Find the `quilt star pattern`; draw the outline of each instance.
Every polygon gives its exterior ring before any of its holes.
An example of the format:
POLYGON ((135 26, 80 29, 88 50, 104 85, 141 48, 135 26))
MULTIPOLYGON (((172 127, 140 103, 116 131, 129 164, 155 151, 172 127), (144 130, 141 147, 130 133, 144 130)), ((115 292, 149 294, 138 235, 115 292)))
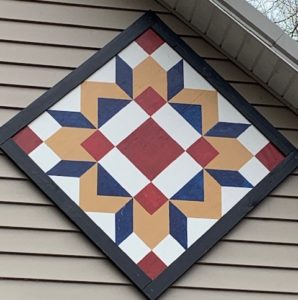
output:
POLYGON ((153 30, 149 29, 74 89, 13 137, 15 142, 105 233, 151 279, 156 278, 200 238, 285 158, 275 146, 242 115, 187 62, 153 30))

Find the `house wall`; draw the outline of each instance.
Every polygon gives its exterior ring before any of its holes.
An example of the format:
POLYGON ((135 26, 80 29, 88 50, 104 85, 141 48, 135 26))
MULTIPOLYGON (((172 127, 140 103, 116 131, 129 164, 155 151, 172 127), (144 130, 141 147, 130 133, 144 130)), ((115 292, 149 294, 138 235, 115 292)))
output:
MULTIPOLYGON (((155 11, 161 18, 245 97, 271 123, 294 144, 298 147, 298 117, 247 75, 180 21, 153 0, 65 0, 28 1, 0 0, 0 126, 74 69, 128 26, 148 9, 155 11)), ((0 152, 0 299, 11 300, 110 299, 144 299, 131 284, 84 236, 4 155, 0 152)), ((298 299, 298 170, 291 175, 229 234, 169 289, 162 299, 174 299, 235 300, 253 299, 276 300, 298 299)))

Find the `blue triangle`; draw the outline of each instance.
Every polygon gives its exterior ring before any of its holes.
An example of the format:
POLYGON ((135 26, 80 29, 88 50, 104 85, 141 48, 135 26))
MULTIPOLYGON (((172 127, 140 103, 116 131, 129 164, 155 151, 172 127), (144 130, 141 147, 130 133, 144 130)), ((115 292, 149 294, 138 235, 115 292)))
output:
POLYGON ((193 128, 201 134, 202 132, 202 125, 201 106, 199 105, 184 104, 176 103, 170 103, 171 106, 185 119, 188 123, 192 125, 193 128))
POLYGON ((133 200, 130 200, 127 204, 120 209, 115 215, 115 222, 116 244, 118 245, 124 241, 133 231, 133 200))
POLYGON ((97 193, 98 195, 113 196, 121 196, 125 197, 130 196, 126 190, 105 170, 99 163, 98 166, 98 182, 97 193))
POLYGON ((171 203, 169 204, 170 222, 170 233, 172 237, 181 244, 182 247, 187 248, 187 218, 176 206, 171 203))
POLYGON ((203 174, 203 170, 196 175, 184 186, 170 199, 182 200, 201 201, 205 200, 204 199, 204 191, 203 174))
POLYGON ((98 101, 98 128, 99 128, 123 108, 131 102, 130 100, 112 99, 103 98, 99 98, 98 101))
POLYGON ((133 91, 133 71, 131 67, 123 60, 118 56, 116 56, 116 83, 128 96, 132 97, 133 91))
POLYGON ((180 61, 169 70, 168 69, 167 76, 167 80, 168 90, 167 88, 168 96, 168 100, 170 100, 172 98, 181 91, 184 87, 184 81, 183 64, 183 60, 180 60, 180 61))

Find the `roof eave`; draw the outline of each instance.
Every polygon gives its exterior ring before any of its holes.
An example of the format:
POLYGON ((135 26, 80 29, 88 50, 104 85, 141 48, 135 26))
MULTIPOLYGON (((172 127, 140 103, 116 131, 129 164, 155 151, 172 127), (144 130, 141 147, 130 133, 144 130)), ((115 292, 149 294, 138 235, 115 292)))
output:
POLYGON ((273 93, 296 112, 298 111, 298 43, 293 40, 276 25, 264 16, 244 0, 187 0, 155 0, 165 5, 174 13, 195 30, 203 36, 205 36, 209 41, 240 66, 252 75, 264 86, 273 93))

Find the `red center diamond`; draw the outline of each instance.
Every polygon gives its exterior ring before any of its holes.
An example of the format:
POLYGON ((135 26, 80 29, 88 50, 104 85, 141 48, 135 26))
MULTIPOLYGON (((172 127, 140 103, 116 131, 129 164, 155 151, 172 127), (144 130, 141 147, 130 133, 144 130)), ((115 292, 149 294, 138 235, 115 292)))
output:
POLYGON ((99 160, 110 151, 114 147, 112 143, 99 131, 95 131, 92 135, 85 140, 81 145, 94 159, 98 161, 99 160))
POLYGON ((184 152, 183 148, 179 145, 154 121, 151 118, 146 121, 137 129, 125 139, 117 146, 120 151, 140 170, 151 180, 154 178, 179 156, 184 152))

